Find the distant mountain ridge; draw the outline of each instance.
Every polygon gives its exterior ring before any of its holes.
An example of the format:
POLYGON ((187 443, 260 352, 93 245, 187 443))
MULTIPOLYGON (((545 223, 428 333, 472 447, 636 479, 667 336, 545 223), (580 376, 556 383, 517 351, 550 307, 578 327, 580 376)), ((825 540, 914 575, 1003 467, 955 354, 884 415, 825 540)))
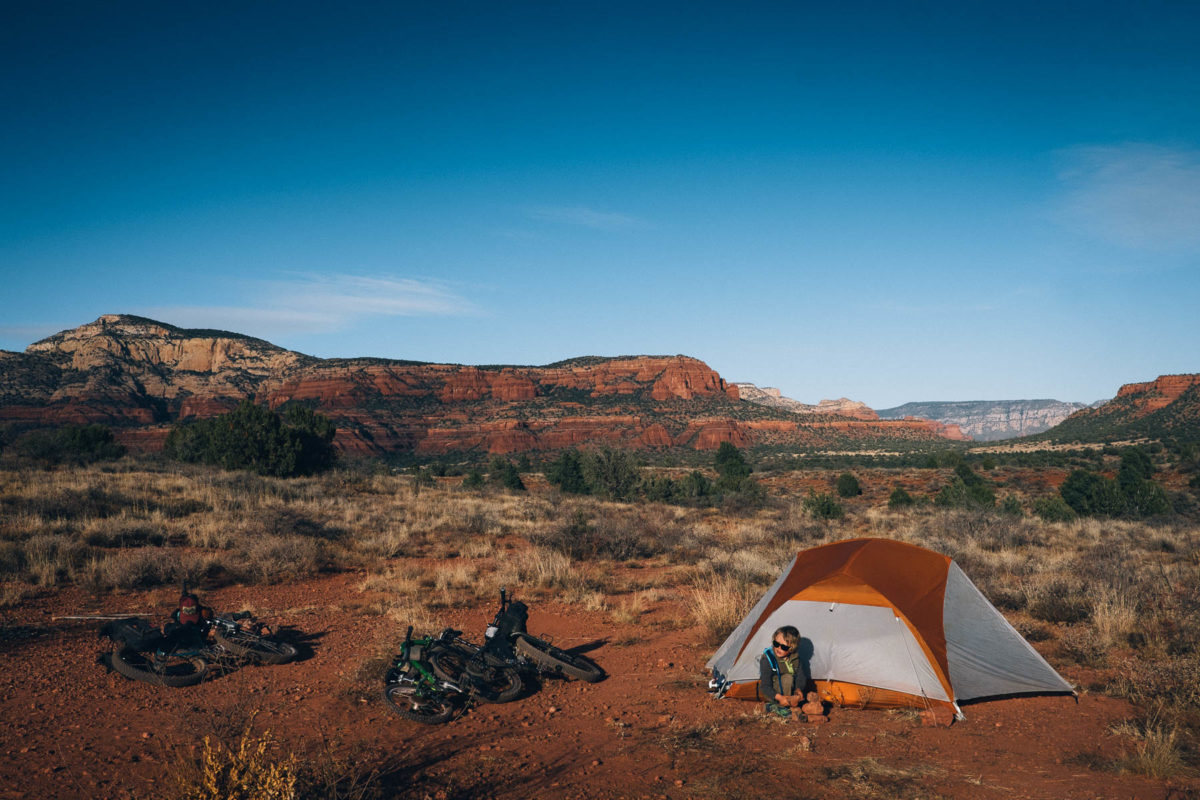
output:
MULTIPOLYGON (((816 405, 806 404, 782 395, 779 389, 772 387, 759 387, 749 382, 737 382, 731 385, 736 387, 742 400, 752 403, 803 415, 816 414, 834 414, 864 421, 881 421, 880 415, 864 403, 843 398, 835 400, 823 399, 816 405)), ((957 425, 917 414, 891 418, 904 422, 923 425, 946 439, 966 442, 969 438, 957 425)))
POLYGON ((22 353, 0 352, 0 423, 22 427, 96 422, 113 426, 122 442, 139 449, 157 449, 175 422, 219 415, 245 399, 277 408, 293 401, 309 405, 332 419, 338 428, 335 444, 345 452, 371 454, 501 453, 595 445, 635 448, 713 449, 726 440, 740 447, 766 445, 794 448, 877 448, 898 442, 932 442, 946 437, 933 423, 859 419, 823 412, 801 419, 792 413, 739 401, 739 391, 703 362, 687 356, 578 357, 543 366, 472 366, 372 358, 319 359, 237 333, 182 328, 132 315, 102 315, 98 320, 35 342, 22 353))
POLYGON ((779 389, 771 387, 759 387, 752 383, 737 382, 732 385, 737 388, 741 399, 758 404, 804 414, 823 413, 830 413, 862 420, 879 420, 879 415, 864 403, 843 398, 835 400, 823 399, 816 405, 806 404, 782 395, 779 389))
POLYGON ((880 419, 901 419, 908 416, 922 417, 957 426, 976 441, 993 441, 1020 437, 1040 433, 1056 426, 1072 414, 1090 406, 1080 402, 1066 402, 1050 399, 1028 400, 911 402, 893 408, 878 410, 880 419))

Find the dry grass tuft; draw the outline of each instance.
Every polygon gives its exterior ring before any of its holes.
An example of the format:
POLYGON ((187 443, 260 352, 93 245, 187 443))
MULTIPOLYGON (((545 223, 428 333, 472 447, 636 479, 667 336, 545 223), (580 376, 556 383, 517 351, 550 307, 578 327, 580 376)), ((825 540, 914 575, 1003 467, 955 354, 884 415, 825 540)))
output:
POLYGON ((844 787, 848 792, 848 796, 865 800, 912 800, 929 798, 936 799, 939 795, 928 788, 928 777, 932 770, 927 767, 904 768, 888 766, 869 756, 849 764, 823 768, 826 777, 844 787))
POLYGON ((761 594, 756 588, 734 577, 712 574, 698 579, 685 595, 685 602, 692 618, 704 634, 705 643, 716 646, 722 643, 747 614, 761 594))
POLYGON ((1133 749, 1118 765, 1120 770, 1159 779, 1167 779, 1177 777, 1188 772, 1183 751, 1183 738, 1177 723, 1167 721, 1157 709, 1140 722, 1123 722, 1114 728, 1113 733, 1126 737, 1132 741, 1133 749))

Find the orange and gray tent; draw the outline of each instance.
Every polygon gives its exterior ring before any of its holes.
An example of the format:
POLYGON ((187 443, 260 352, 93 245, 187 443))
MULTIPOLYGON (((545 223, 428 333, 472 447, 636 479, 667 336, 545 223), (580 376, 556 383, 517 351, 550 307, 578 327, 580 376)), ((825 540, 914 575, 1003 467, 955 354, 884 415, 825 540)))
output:
POLYGON ((958 702, 993 696, 1073 692, 1072 688, 1004 618, 949 557, 909 544, 890 540, 865 538, 832 543, 800 552, 707 663, 723 696, 758 699, 759 659, 776 629, 787 624, 798 628, 802 636, 801 654, 809 659, 810 673, 823 700, 846 707, 880 708, 948 706, 961 718, 958 702))

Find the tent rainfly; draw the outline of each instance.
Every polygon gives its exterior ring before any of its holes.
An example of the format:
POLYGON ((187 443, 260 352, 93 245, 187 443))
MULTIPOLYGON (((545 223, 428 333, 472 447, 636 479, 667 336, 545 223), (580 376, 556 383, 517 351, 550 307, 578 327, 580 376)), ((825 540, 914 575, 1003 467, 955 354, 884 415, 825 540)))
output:
POLYGON ((800 552, 707 663, 722 696, 758 700, 758 660, 778 626, 795 625, 802 634, 801 654, 809 658, 810 673, 823 700, 837 705, 862 708, 947 707, 961 720, 960 701, 993 696, 1074 692, 1072 688, 1003 617, 949 557, 909 544, 891 540, 864 538, 832 543, 800 552))

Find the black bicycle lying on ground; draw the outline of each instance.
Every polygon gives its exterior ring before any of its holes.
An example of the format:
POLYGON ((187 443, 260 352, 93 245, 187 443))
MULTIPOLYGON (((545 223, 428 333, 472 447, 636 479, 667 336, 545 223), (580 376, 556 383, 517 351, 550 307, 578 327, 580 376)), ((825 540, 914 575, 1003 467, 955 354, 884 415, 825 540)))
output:
POLYGON ((235 667, 245 663, 284 664, 298 656, 296 646, 271 637, 269 629, 246 611, 228 617, 216 616, 202 624, 178 626, 166 633, 142 618, 132 617, 109 621, 98 633, 112 642, 112 648, 106 659, 108 665, 127 678, 172 687, 184 687, 200 683, 215 666, 235 667))
MULTIPOLYGON (((599 666, 584 656, 558 648, 546 639, 533 636, 527 632, 528 608, 524 602, 509 599, 503 587, 500 591, 500 606, 492 622, 485 631, 485 643, 481 646, 461 638, 462 631, 447 629, 431 645, 429 662, 435 673, 448 680, 456 680, 470 664, 485 663, 498 667, 510 666, 527 675, 568 677, 589 682, 601 681, 605 674, 599 666)), ((508 699, 516 699, 519 690, 508 699)))
POLYGON ((456 713, 463 711, 476 699, 492 702, 503 702, 500 696, 516 697, 522 689, 521 679, 514 668, 491 665, 480 659, 468 659, 454 679, 437 675, 432 670, 430 662, 439 646, 439 639, 431 637, 412 638, 413 627, 409 626, 399 654, 385 677, 384 699, 394 712, 408 719, 425 724, 447 723, 456 713))

